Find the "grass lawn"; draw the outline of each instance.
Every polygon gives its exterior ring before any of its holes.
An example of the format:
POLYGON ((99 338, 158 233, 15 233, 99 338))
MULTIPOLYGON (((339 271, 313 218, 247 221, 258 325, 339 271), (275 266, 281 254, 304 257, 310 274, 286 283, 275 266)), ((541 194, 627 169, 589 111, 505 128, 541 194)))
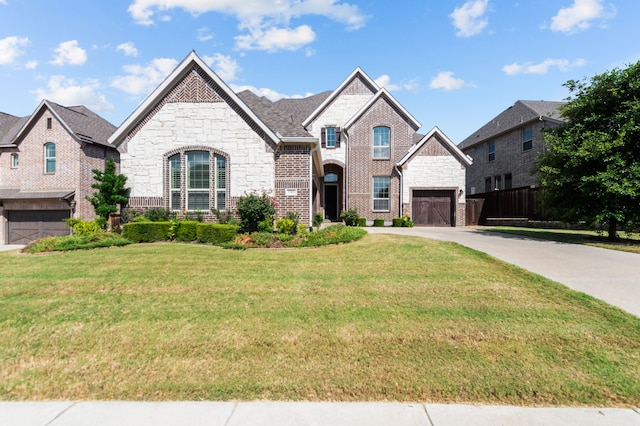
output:
POLYGON ((145 244, 115 248, 36 255, 0 252, 3 268, 0 286, 0 400, 276 400, 461 402, 494 404, 640 406, 640 319, 542 278, 455 244, 418 238, 379 234, 366 236, 354 243, 308 249, 230 251, 206 245, 174 244, 145 244))
POLYGON ((485 230, 489 232, 497 232, 562 242, 585 245, 640 254, 640 234, 635 233, 631 234, 621 233, 622 237, 613 242, 608 240, 606 233, 599 234, 595 231, 581 230, 551 229, 546 229, 515 227, 500 226, 502 227, 490 227, 485 230))

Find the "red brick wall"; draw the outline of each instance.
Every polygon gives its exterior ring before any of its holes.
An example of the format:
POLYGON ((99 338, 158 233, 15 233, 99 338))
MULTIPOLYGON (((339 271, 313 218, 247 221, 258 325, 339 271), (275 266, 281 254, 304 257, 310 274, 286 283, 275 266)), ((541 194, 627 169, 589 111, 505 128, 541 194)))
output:
POLYGON ((279 205, 277 212, 278 217, 285 217, 288 212, 298 212, 300 215, 300 224, 310 224, 311 174, 311 166, 310 147, 303 145, 285 145, 280 147, 275 155, 275 197, 279 205), (286 195, 286 189, 296 190, 297 195, 286 195))

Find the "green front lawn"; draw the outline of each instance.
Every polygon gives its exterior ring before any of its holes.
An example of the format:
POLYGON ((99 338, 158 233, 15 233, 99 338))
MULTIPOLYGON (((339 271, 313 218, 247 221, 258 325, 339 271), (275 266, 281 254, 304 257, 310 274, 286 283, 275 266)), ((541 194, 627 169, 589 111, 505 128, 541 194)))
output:
POLYGON ((622 406, 640 405, 640 319, 594 299, 457 244, 383 234, 366 236, 354 243, 319 248, 233 251, 210 246, 172 243, 131 245, 115 248, 36 255, 0 252, 3 271, 0 283, 0 400, 277 400, 457 402, 528 405, 573 405, 622 406))
POLYGON ((484 229, 489 232, 497 232, 549 240, 568 243, 585 245, 640 254, 640 234, 634 233, 620 233, 620 238, 615 241, 610 241, 607 237, 606 233, 599 233, 595 231, 581 230, 553 229, 529 228, 518 227, 499 226, 484 229))

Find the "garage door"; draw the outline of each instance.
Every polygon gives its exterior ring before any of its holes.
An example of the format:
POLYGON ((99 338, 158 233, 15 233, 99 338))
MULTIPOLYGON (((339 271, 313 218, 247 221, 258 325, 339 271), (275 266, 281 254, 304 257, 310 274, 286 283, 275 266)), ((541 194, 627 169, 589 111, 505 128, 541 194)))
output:
POLYGON ((68 210, 34 211, 25 211, 17 210, 15 211, 8 211, 8 216, 9 244, 25 244, 37 239, 52 236, 56 236, 69 235, 69 228, 63 220, 70 217, 68 210))
POLYGON ((454 191, 434 190, 414 190, 412 198, 412 217, 415 225, 436 226, 453 226, 455 223, 455 216, 454 191))

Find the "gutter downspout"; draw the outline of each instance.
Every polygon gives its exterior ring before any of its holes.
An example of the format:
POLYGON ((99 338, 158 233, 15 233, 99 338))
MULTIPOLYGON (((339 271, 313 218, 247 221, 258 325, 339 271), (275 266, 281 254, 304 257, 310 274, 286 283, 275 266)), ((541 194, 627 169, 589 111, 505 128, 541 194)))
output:
MULTIPOLYGON (((308 226, 310 229, 313 225, 313 183, 314 185, 313 176, 313 163, 314 153, 319 151, 320 147, 320 143, 316 141, 315 145, 310 152, 310 164, 309 181, 310 185, 309 202, 309 221, 308 226)), ((318 188, 318 196, 320 196, 320 188, 318 188)), ((319 166, 322 167, 322 165, 319 166)))
POLYGON ((345 159, 344 182, 344 186, 343 190, 344 194, 344 205, 342 206, 343 210, 348 210, 349 206, 349 156, 350 148, 348 131, 345 129, 343 129, 341 134, 345 136, 345 141, 346 145, 345 150, 345 159))

